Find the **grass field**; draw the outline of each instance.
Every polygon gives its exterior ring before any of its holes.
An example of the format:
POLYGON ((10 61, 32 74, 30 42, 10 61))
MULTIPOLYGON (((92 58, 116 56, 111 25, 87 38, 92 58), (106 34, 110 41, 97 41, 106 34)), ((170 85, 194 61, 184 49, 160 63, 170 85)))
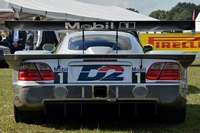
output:
MULTIPOLYGON (((29 124, 19 123, 15 123, 13 116, 13 98, 12 85, 11 87, 12 81, 12 72, 11 68, 9 69, 0 69, 0 133, 39 133, 37 132, 44 133, 62 133, 66 132, 73 133, 107 133, 105 132, 112 133, 196 133, 200 132, 200 72, 200 66, 190 66, 188 69, 188 81, 189 87, 187 95, 188 100, 187 105, 187 112, 186 121, 182 124, 170 124, 148 123, 144 121, 140 122, 133 122, 119 121, 121 122, 115 121, 110 121, 106 119, 103 121, 91 121, 87 119, 80 121, 73 120, 64 122, 56 121, 47 122, 43 123, 29 124)), ((199 64, 198 60, 196 63, 199 64)))

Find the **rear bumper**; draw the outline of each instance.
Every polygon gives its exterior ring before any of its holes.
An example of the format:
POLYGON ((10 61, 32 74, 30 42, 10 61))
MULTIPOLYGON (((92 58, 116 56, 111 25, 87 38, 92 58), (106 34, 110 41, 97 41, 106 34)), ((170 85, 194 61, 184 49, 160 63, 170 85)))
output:
MULTIPOLYGON (((75 85, 66 85, 60 87, 66 89, 67 94, 62 97, 56 97, 54 93, 55 91, 61 85, 55 86, 57 85, 42 85, 44 86, 39 85, 35 85, 23 86, 18 84, 13 86, 15 93, 14 102, 15 106, 22 110, 45 110, 47 104, 48 105, 58 104, 59 105, 65 106, 69 105, 72 106, 72 104, 79 106, 86 105, 86 104, 91 105, 99 105, 103 104, 108 105, 116 105, 118 106, 122 104, 128 104, 135 107, 138 103, 152 102, 156 103, 156 108, 161 109, 168 109, 166 110, 173 109, 171 110, 177 109, 181 109, 186 103, 186 88, 184 88, 184 85, 176 84, 162 84, 157 85, 147 84, 140 84, 139 86, 130 84, 128 85, 124 85, 120 84, 116 85, 75 85), (136 89, 134 88, 141 87, 142 91, 136 89), (104 88, 103 89, 99 91, 100 88, 104 88)), ((57 94, 64 93, 62 92, 57 94)))

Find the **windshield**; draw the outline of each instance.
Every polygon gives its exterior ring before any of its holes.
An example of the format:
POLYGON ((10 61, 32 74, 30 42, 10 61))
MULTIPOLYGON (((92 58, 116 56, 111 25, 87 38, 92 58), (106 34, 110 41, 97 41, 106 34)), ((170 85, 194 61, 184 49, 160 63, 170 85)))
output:
POLYGON ((84 41, 83 42, 82 36, 79 36, 73 37, 69 39, 69 43, 68 48, 71 50, 85 50, 89 48, 90 47, 100 46, 109 47, 113 49, 114 50, 116 50, 116 45, 118 50, 130 50, 131 48, 131 42, 129 38, 128 37, 120 36, 119 35, 117 43, 116 41, 116 36, 114 35, 85 35, 84 41))

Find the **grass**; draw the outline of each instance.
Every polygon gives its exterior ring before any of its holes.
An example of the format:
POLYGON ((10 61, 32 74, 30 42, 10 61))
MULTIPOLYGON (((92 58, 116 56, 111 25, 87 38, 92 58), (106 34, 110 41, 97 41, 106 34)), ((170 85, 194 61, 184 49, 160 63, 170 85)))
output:
POLYGON ((200 66, 190 66, 188 69, 188 83, 189 87, 187 95, 188 100, 187 105, 187 112, 186 121, 181 124, 165 124, 141 122, 130 122, 124 121, 120 122, 112 121, 105 119, 105 121, 91 121, 86 119, 82 121, 77 121, 75 120, 63 122, 57 121, 51 121, 44 123, 29 124, 19 123, 15 123, 13 116, 13 93, 11 84, 12 84, 12 68, 6 69, 0 69, 0 133, 39 133, 37 132, 44 133, 66 133, 64 132, 71 133, 77 133, 75 132, 82 133, 158 133, 156 132, 163 133, 200 133, 200 88, 200 66))

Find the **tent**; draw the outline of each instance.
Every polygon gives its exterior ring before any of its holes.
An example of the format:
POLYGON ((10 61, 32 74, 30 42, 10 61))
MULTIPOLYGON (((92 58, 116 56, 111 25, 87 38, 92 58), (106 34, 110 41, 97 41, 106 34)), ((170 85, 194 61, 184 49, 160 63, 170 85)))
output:
POLYGON ((195 31, 197 32, 200 32, 200 13, 199 13, 196 19, 195 26, 196 26, 195 29, 196 27, 195 31))
POLYGON ((9 4, 8 9, 4 10, 5 11, 0 10, 0 22, 2 25, 2 21, 6 19, 9 19, 14 16, 10 14, 16 14, 14 15, 21 18, 19 19, 23 19, 27 20, 31 18, 36 14, 41 16, 46 19, 50 19, 80 21, 90 21, 113 20, 135 21, 138 20, 158 20, 132 11, 126 10, 126 9, 114 6, 104 6, 80 2, 73 0, 20 0, 2 0, 7 3, 9 4))

